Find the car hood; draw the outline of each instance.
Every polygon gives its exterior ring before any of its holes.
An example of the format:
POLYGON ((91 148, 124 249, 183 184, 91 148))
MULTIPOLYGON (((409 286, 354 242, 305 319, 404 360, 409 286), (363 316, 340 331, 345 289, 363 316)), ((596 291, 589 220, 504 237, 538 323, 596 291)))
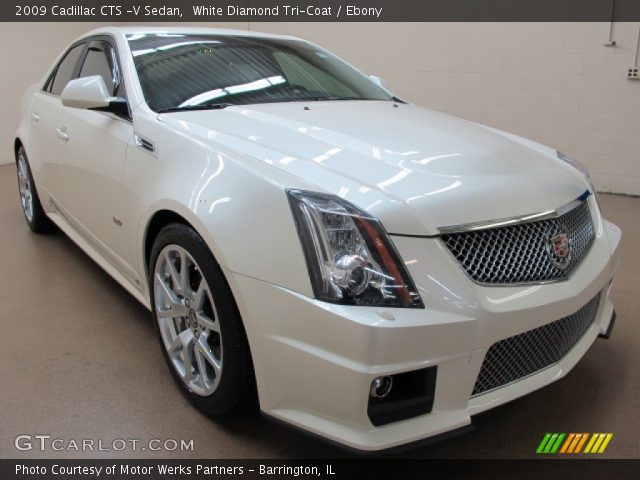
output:
POLYGON ((181 112, 161 115, 161 119, 186 134, 193 135, 217 148, 237 152, 292 174, 302 180, 293 186, 336 194, 348 200, 379 218, 389 233, 417 235, 436 235, 440 227, 526 215, 555 209, 572 201, 585 191, 587 184, 580 174, 556 158, 555 151, 532 142, 448 115, 412 105, 375 101, 328 101, 324 102, 297 102, 227 107, 221 110, 181 112))

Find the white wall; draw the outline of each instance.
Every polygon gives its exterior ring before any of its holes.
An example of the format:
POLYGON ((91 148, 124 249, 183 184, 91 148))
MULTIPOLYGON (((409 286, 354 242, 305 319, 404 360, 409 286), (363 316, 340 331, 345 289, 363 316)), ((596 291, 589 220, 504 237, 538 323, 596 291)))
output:
MULTIPOLYGON (((613 31, 617 46, 611 49, 603 45, 608 39, 609 23, 252 23, 227 25, 231 27, 290 34, 306 38, 330 49, 368 73, 381 75, 397 94, 413 102, 522 135, 557 148, 587 164, 591 168, 598 190, 640 194, 640 81, 630 81, 625 78, 627 68, 632 65, 640 25, 636 23, 616 23, 613 31)), ((3 36, 13 40, 0 45, 0 77, 2 84, 0 106, 8 114, 0 118, 0 140, 4 146, 11 143, 20 96, 25 87, 38 77, 61 48, 78 34, 92 28, 94 24, 3 24, 3 36)), ((0 160, 9 161, 9 153, 0 155, 0 160)))

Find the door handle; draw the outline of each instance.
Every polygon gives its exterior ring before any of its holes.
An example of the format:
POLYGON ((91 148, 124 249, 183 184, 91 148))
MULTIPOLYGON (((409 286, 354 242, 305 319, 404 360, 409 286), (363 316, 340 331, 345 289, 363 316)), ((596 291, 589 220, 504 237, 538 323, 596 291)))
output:
POLYGON ((38 113, 36 112, 32 112, 31 115, 31 117, 34 122, 38 122, 40 119, 40 117, 38 113))
POLYGON ((65 127, 60 127, 62 128, 57 128, 56 131, 58 137, 61 141, 66 142, 69 140, 69 136, 67 132, 65 127))

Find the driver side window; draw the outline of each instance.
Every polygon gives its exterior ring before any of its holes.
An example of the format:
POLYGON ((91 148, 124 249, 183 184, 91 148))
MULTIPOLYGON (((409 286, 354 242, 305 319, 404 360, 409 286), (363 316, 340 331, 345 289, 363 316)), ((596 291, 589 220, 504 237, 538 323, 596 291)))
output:
POLYGON ((115 57, 115 53, 112 48, 107 42, 101 41, 96 41, 91 43, 88 49, 80 72, 79 77, 83 77, 99 75, 103 78, 108 91, 111 96, 124 96, 122 90, 123 90, 115 57))

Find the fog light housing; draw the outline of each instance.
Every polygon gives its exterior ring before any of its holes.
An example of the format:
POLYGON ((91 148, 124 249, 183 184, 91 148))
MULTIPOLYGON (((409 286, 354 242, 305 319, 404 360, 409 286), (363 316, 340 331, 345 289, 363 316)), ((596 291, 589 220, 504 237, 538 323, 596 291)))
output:
POLYGON ((373 426, 381 426, 432 412, 435 393, 437 366, 428 368, 386 376, 381 376, 374 379, 370 387, 367 411, 368 416, 373 426))
POLYGON ((370 393, 371 397, 378 398, 384 398, 388 396, 391 391, 393 384, 393 378, 390 376, 383 376, 375 378, 371 385, 370 393))

